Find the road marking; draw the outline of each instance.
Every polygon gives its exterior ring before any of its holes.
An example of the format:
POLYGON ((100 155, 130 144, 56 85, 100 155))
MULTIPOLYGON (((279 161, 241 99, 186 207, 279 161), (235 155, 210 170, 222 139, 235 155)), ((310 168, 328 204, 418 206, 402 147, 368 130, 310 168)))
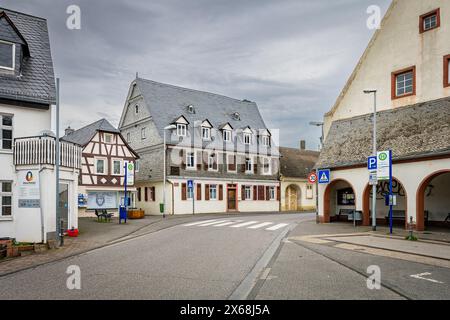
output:
POLYGON ((217 220, 219 221, 208 222, 208 223, 200 224, 197 226, 208 226, 221 223, 229 221, 227 220, 217 220))
POLYGON ((233 228, 237 228, 250 225, 253 224, 258 223, 258 221, 250 221, 242 223, 235 225, 230 226, 233 228))
POLYGON ((429 276, 432 274, 429 272, 426 272, 422 273, 414 275, 411 275, 409 276, 418 279, 420 279, 428 281, 435 283, 443 284, 443 282, 434 279, 428 278, 423 277, 425 276, 429 276))
POLYGON ((212 226, 217 227, 226 226, 232 224, 242 222, 242 220, 238 220, 234 221, 230 221, 218 224, 215 224, 212 226))
POLYGON ((274 226, 273 226, 265 229, 268 230, 273 231, 284 227, 288 225, 289 224, 283 223, 279 223, 281 224, 278 224, 274 226))
POLYGON ((217 221, 217 219, 213 219, 215 220, 206 220, 192 223, 184 224, 184 226, 192 226, 202 224, 208 222, 217 221))
POLYGON ((272 222, 266 222, 262 223, 248 227, 250 229, 256 229, 266 226, 273 224, 272 222))

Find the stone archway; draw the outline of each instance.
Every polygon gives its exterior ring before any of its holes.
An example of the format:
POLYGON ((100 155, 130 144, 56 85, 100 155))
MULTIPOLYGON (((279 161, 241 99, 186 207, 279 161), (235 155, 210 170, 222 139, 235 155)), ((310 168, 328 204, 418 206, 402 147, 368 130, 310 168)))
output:
POLYGON ((292 185, 287 186, 285 192, 285 206, 287 211, 298 211, 301 206, 301 191, 299 186, 295 184, 290 184, 292 185))
MULTIPOLYGON (((425 225, 425 210, 426 212, 425 200, 427 189, 429 189, 428 196, 431 195, 432 191, 429 187, 433 180, 443 175, 450 176, 450 169, 446 169, 444 170, 440 170, 433 173, 424 178, 420 184, 417 191, 416 198, 416 230, 420 231, 424 231, 426 226, 425 225)), ((450 191, 449 190, 447 199, 450 198, 450 191)), ((450 215, 450 206, 447 211, 450 215)), ((449 184, 450 180, 448 179, 447 184, 449 184)), ((448 191, 450 188, 447 188, 448 191)), ((444 211, 444 215, 446 214, 444 211)))
MULTIPOLYGON (((395 216, 398 217, 398 212, 404 211, 405 229, 408 225, 407 202, 407 196, 406 191, 403 185, 400 180, 394 177, 393 180, 393 191, 394 195, 397 195, 398 207, 393 209, 396 210, 395 216)), ((363 225, 367 226, 371 225, 371 207, 372 185, 367 184, 364 190, 363 195, 363 225)), ((388 186, 389 182, 387 181, 380 181, 377 186, 377 225, 381 223, 385 223, 385 216, 380 216, 379 209, 385 206, 384 201, 383 195, 389 192, 388 186)), ((387 216, 387 206, 385 210, 387 216)))
MULTIPOLYGON (((336 188, 337 186, 342 185, 342 187, 350 189, 353 191, 353 195, 354 197, 353 202, 356 204, 356 190, 351 183, 344 179, 339 178, 332 181, 328 184, 324 192, 323 203, 323 216, 321 222, 326 223, 331 223, 331 217, 336 215, 339 205, 340 204, 334 204, 334 200, 337 199, 336 188)), ((355 205, 351 206, 355 207, 355 205)))

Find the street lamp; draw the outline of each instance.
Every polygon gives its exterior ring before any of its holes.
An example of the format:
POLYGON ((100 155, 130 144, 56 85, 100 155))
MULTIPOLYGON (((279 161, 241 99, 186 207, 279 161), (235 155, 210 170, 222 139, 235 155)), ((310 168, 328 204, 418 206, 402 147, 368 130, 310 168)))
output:
MULTIPOLYGON (((373 116, 373 156, 377 156, 377 134, 376 130, 377 130, 376 124, 377 124, 376 118, 377 100, 377 90, 375 89, 369 89, 362 91, 366 94, 372 94, 374 95, 373 116)), ((376 184, 372 186, 372 227, 373 231, 376 231, 376 188, 377 188, 376 184)))
POLYGON ((324 134, 323 129, 324 122, 311 121, 310 123, 309 121, 309 125, 320 127, 321 127, 322 132, 321 135, 320 140, 321 146, 321 150, 323 147, 323 143, 324 145, 323 141, 324 137, 323 138, 324 134))
POLYGON ((171 130, 176 128, 176 126, 172 124, 173 125, 171 125, 164 127, 163 131, 163 218, 165 218, 166 208, 166 130, 171 130))

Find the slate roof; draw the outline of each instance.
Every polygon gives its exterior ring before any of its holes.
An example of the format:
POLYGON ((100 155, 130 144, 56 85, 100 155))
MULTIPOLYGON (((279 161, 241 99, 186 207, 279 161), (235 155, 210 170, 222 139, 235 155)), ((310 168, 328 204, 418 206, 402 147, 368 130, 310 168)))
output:
MULTIPOLYGON (((377 114, 377 138, 378 150, 393 150, 393 159, 411 159, 423 157, 450 154, 450 97, 379 112, 377 114)), ((335 168, 356 165, 364 165, 372 152, 372 114, 365 115, 333 122, 330 129, 316 166, 318 168, 335 168)))
MULTIPOLYGON (((228 123, 235 129, 249 127, 256 132, 267 129, 256 103, 249 101, 236 99, 217 94, 185 88, 140 78, 136 78, 136 85, 144 99, 155 124, 162 138, 163 135, 163 128, 172 123, 176 119, 183 115, 189 123, 188 130, 189 137, 180 142, 178 137, 174 134, 167 139, 168 143, 176 143, 181 146, 184 145, 192 145, 193 140, 195 146, 203 145, 203 147, 219 149, 225 149, 232 148, 232 143, 228 144, 223 142, 221 134, 216 134, 219 129, 224 125, 228 123), (214 141, 208 142, 202 141, 200 127, 202 122, 207 119, 213 125, 212 136, 215 136, 214 141), (194 106, 195 113, 188 112, 188 105, 194 106), (234 112, 238 112, 240 116, 240 120, 236 120, 233 116, 234 112), (191 139, 194 125, 194 139, 191 139)), ((250 147, 249 152, 256 152, 258 147, 257 143, 253 143, 250 147)), ((278 154, 277 148, 272 147, 268 153, 274 155, 278 154)), ((259 153, 266 153, 265 148, 259 145, 259 153)), ((239 148, 243 148, 243 143, 238 143, 239 148)))
POLYGON ((18 30, 25 40, 28 45, 30 56, 24 59, 21 66, 22 75, 20 76, 0 72, 0 98, 10 99, 43 104, 47 105, 56 103, 56 94, 54 73, 47 24, 45 19, 28 15, 21 13, 0 8, 0 13, 4 12, 18 30))
POLYGON ((97 132, 97 131, 101 131, 115 133, 120 133, 120 131, 113 126, 105 119, 101 119, 97 121, 84 127, 74 131, 74 132, 61 138, 61 139, 66 141, 78 144, 84 147, 90 142, 97 132))
POLYGON ((302 178, 306 179, 308 175, 312 170, 319 156, 319 152, 315 151, 295 149, 295 148, 280 147, 279 150, 281 155, 280 162, 280 171, 281 175, 285 177, 302 178))

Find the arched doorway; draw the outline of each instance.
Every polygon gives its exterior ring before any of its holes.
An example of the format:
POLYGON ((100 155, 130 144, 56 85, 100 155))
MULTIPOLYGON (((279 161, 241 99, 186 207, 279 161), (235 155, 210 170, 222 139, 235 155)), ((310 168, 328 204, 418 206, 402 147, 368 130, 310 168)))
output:
POLYGON ((285 194, 285 198, 286 210, 291 211, 295 211, 299 210, 300 207, 301 209, 301 191, 299 186, 294 184, 290 184, 286 189, 285 194))
POLYGON ((419 186, 416 197, 416 229, 419 231, 424 231, 427 227, 432 226, 437 227, 450 228, 450 169, 435 172, 424 179, 419 186))
POLYGON ((355 210, 356 198, 354 189, 352 185, 347 181, 343 179, 337 179, 328 184, 324 193, 324 209, 323 222, 325 223, 337 221, 348 221, 348 215, 351 211, 355 210))
MULTIPOLYGON (((396 197, 397 201, 397 205, 393 207, 393 225, 402 226, 406 227, 408 222, 407 219, 407 195, 402 183, 397 179, 393 177, 392 189, 393 193, 396 197)), ((389 194, 389 181, 379 181, 377 185, 376 204, 377 211, 376 216, 377 225, 389 225, 389 206, 386 206, 385 200, 385 196, 389 194)), ((367 184, 363 194, 363 225, 367 226, 371 225, 372 219, 371 215, 372 201, 372 186, 367 184)))

